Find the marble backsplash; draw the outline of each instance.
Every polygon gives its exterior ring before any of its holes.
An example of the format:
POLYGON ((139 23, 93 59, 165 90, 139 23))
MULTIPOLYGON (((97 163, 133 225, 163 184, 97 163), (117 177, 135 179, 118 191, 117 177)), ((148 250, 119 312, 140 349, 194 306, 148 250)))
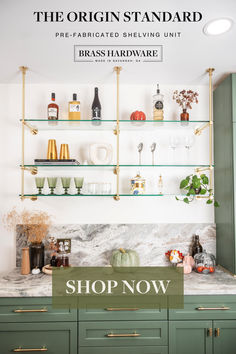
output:
MULTIPOLYGON (((164 266, 169 264, 164 253, 170 249, 178 249, 184 254, 188 254, 194 233, 200 235, 200 242, 205 250, 216 255, 216 233, 214 224, 77 224, 69 225, 51 225, 48 237, 45 241, 45 248, 47 249, 49 236, 53 236, 56 238, 71 238, 71 246, 70 263, 75 266, 101 266, 108 265, 110 260, 112 250, 120 248, 133 249, 139 254, 141 266, 164 266)), ((25 235, 21 234, 20 229, 18 227, 16 239, 16 267, 20 266, 21 256, 21 248, 27 246, 27 241, 25 235)), ((46 250, 46 261, 48 264, 50 252, 46 250)))

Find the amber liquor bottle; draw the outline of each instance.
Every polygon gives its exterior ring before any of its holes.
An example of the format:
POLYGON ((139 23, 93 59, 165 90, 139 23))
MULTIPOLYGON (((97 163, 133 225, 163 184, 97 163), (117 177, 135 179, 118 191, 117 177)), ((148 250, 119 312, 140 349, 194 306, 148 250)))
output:
POLYGON ((48 106, 48 120, 58 120, 59 112, 59 107, 55 102, 55 93, 52 93, 51 96, 51 101, 48 106))

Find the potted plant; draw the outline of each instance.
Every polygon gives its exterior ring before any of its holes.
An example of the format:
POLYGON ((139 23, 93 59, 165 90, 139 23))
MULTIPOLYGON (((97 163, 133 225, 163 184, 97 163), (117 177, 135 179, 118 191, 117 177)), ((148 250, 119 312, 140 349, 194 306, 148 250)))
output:
POLYGON ((41 269, 44 265, 44 245, 43 241, 46 237, 48 233, 49 227, 51 224, 51 217, 45 212, 36 210, 34 211, 29 211, 25 209, 22 211, 18 211, 14 207, 10 212, 3 217, 3 223, 6 229, 11 230, 18 230, 22 235, 26 236, 30 251, 30 269, 39 268, 41 269))
POLYGON ((214 197, 213 190, 209 188, 209 178, 205 175, 207 174, 201 174, 200 176, 194 175, 193 174, 184 178, 180 183, 180 188, 181 192, 184 192, 185 196, 183 199, 178 199, 180 198, 176 197, 176 200, 180 200, 188 204, 194 200, 196 196, 196 195, 205 196, 207 200, 206 203, 209 204, 214 204, 215 207, 219 207, 219 203, 218 202, 214 200, 214 197))
POLYGON ((199 94, 196 92, 191 91, 193 90, 183 90, 179 92, 178 90, 175 90, 173 94, 173 100, 175 100, 178 105, 183 109, 183 111, 180 116, 181 121, 189 121, 189 114, 187 111, 187 109, 192 109, 192 104, 194 103, 198 104, 198 98, 199 94))

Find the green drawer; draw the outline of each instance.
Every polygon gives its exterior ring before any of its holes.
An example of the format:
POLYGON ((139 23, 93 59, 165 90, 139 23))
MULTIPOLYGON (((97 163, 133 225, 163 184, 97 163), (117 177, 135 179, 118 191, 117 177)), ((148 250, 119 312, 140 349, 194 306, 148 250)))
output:
POLYGON ((192 320, 198 320, 207 319, 211 320, 218 319, 236 319, 236 295, 224 295, 214 296, 210 295, 208 296, 202 295, 204 296, 184 296, 184 309, 169 309, 169 320, 185 320, 187 319, 192 320))
POLYGON ((0 322, 41 322, 58 321, 77 321, 77 309, 52 309, 52 298, 38 298, 32 297, 30 298, 0 298, 0 322))
POLYGON ((0 324, 0 343, 1 353, 4 354, 18 352, 17 349, 32 349, 31 352, 36 351, 35 349, 40 349, 44 348, 47 354, 77 354, 77 324, 69 322, 59 323, 42 323, 38 324, 34 323, 15 324, 11 323, 0 324))
POLYGON ((167 345, 167 327, 168 329, 167 321, 113 321, 109 322, 79 322, 79 346, 81 347, 85 346, 98 347, 116 347, 121 346, 125 347, 130 346, 146 346, 167 345))
POLYGON ((97 348, 91 347, 83 347, 79 348, 79 354, 168 354, 168 347, 166 346, 152 346, 146 347, 140 346, 138 347, 120 347, 116 348, 112 347, 111 348, 103 347, 95 347, 97 348))

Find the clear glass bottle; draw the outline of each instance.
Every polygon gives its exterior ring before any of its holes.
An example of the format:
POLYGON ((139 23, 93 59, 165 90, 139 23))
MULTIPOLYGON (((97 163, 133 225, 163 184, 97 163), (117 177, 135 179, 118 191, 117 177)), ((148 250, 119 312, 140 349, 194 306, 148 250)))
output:
POLYGON ((160 93, 159 84, 157 84, 157 91, 156 95, 153 96, 153 119, 156 120, 163 120, 164 118, 164 95, 163 95, 160 93))
POLYGON ((69 102, 68 112, 68 116, 69 120, 80 120, 81 118, 80 105, 80 101, 77 100, 77 94, 75 93, 73 93, 73 97, 72 101, 69 102))

